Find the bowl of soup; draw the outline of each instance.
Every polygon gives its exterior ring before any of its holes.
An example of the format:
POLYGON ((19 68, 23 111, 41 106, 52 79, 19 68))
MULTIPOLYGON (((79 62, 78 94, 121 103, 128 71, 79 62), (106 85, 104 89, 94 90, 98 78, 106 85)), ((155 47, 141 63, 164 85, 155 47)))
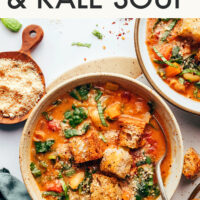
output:
POLYGON ((79 76, 66 81, 48 93, 35 108, 27 121, 22 135, 20 147, 20 166, 23 179, 32 199, 37 200, 44 199, 48 200, 67 199, 73 200, 76 199, 92 200, 105 199, 119 200, 140 199, 159 199, 160 193, 156 178, 155 169, 156 163, 165 151, 166 148, 163 135, 159 126, 152 116, 154 115, 162 126, 167 136, 167 155, 161 167, 163 181, 164 181, 168 197, 171 198, 179 183, 182 172, 183 158, 183 146, 182 139, 179 127, 175 118, 171 111, 164 101, 154 91, 138 81, 123 75, 104 73, 98 73, 79 76))
POLYGON ((199 55, 200 45, 199 47, 200 36, 199 32, 200 28, 200 19, 193 19, 187 18, 183 19, 169 18, 152 18, 148 19, 137 19, 135 26, 135 47, 139 63, 145 75, 151 84, 163 97, 176 106, 182 109, 195 114, 200 114, 200 60, 199 55))

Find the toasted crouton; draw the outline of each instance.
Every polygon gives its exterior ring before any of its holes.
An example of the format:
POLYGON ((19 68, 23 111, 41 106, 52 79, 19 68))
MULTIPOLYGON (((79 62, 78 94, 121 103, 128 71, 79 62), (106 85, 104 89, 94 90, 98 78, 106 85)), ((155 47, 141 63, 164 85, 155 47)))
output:
POLYGON ((75 163, 81 163, 89 161, 96 160, 102 158, 104 150, 105 150, 105 143, 99 138, 99 134, 96 132, 92 130, 91 129, 88 133, 82 136, 78 136, 71 138, 69 142, 70 144, 70 148, 71 152, 74 157, 75 161, 75 163))
POLYGON ((57 154, 58 152, 59 157, 64 159, 69 160, 71 157, 71 155, 69 147, 69 143, 65 143, 63 144, 59 144, 56 149, 57 154))
POLYGON ((139 142, 143 133, 145 127, 148 120, 142 120, 138 118, 133 117, 128 115, 121 115, 119 118, 119 122, 121 127, 121 131, 119 135, 119 143, 121 146, 125 146, 130 148, 133 149, 138 148, 139 144, 139 142))
POLYGON ((124 148, 112 147, 112 146, 105 150, 100 166, 101 171, 114 174, 121 178, 125 178, 129 173, 133 162, 132 157, 127 150, 123 149, 124 148))
POLYGON ((178 35, 183 36, 181 37, 191 38, 195 41, 193 42, 200 42, 200 18, 187 18, 182 20, 182 24, 180 29, 178 35))
POLYGON ((200 156, 198 154, 193 148, 189 148, 186 153, 184 157, 183 173, 186 178, 189 179, 194 179, 198 177, 199 177, 200 173, 200 156))
POLYGON ((108 145, 111 145, 109 144, 113 145, 117 145, 118 143, 119 131, 117 130, 108 130, 110 131, 105 131, 103 134, 108 145))
POLYGON ((93 180, 91 184, 91 190, 90 188, 91 194, 91 200, 119 200, 123 198, 121 196, 122 194, 120 187, 119 187, 117 179, 112 177, 108 177, 104 175, 98 174, 93 174, 93 180))

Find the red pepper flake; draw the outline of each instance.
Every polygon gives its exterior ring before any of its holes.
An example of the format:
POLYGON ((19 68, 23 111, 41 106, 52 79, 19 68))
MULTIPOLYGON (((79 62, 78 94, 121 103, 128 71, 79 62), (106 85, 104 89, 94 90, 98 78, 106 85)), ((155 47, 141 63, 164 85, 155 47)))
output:
POLYGON ((87 61, 87 58, 84 58, 84 61, 87 61))
POLYGON ((127 21, 124 25, 128 25, 127 21))
POLYGON ((116 22, 112 22, 112 24, 116 24, 116 22))
POLYGON ((120 32, 118 35, 119 37, 123 35, 121 34, 120 32))

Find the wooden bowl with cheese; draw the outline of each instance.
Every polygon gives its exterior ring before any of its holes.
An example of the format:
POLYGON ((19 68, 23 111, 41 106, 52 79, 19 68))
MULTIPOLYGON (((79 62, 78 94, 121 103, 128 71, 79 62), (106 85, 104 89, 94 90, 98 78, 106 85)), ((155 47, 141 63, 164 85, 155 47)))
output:
POLYGON ((0 53, 0 124, 14 124, 26 120, 30 113, 33 108, 43 96, 45 93, 45 82, 43 74, 36 62, 32 59, 30 54, 32 49, 42 40, 43 36, 43 31, 40 26, 34 25, 30 25, 23 30, 22 41, 22 46, 20 51, 14 52, 4 52, 0 53))

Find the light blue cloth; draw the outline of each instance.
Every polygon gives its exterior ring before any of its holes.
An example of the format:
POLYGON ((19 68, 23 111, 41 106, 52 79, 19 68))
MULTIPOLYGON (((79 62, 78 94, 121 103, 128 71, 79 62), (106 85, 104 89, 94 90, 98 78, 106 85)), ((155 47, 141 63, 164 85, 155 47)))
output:
POLYGON ((31 200, 31 199, 26 189, 24 184, 16 178, 12 176, 8 170, 4 168, 2 169, 0 169, 0 200, 31 200))

